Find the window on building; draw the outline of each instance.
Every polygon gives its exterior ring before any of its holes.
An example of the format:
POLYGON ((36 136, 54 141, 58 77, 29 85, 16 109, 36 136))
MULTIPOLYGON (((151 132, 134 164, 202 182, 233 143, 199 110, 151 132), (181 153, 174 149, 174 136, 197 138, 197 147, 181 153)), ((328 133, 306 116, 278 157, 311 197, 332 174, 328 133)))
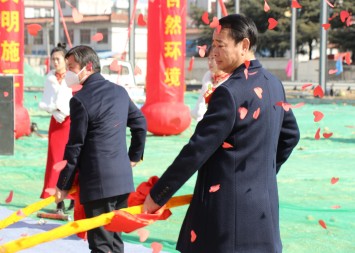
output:
POLYGON ((27 45, 29 44, 29 35, 27 31, 25 29, 24 36, 24 44, 27 45))
MULTIPOLYGON (((68 29, 68 34, 70 38, 70 40, 73 45, 75 44, 74 37, 74 30, 72 29, 68 29)), ((64 31, 64 42, 68 45, 69 45, 69 41, 68 41, 66 33, 64 31)))
POLYGON ((97 29, 97 33, 101 33, 103 35, 103 39, 97 43, 100 44, 107 44, 108 42, 108 30, 107 28, 103 28, 101 29, 97 29))
POLYGON ((50 30, 49 33, 49 43, 50 45, 54 45, 54 30, 50 30))
POLYGON ((38 31, 37 37, 36 35, 34 38, 33 44, 36 45, 43 45, 43 30, 39 31, 38 31))
POLYGON ((90 44, 91 37, 89 36, 91 36, 91 32, 90 29, 81 29, 80 32, 80 43, 83 44, 90 44))

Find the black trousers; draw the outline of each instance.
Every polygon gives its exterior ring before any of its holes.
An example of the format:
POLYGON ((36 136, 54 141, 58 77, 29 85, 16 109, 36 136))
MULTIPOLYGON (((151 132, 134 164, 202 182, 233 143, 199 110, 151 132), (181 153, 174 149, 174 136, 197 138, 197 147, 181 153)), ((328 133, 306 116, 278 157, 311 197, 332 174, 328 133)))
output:
MULTIPOLYGON (((88 231, 87 236, 89 247, 92 253, 109 253, 107 252, 116 253, 124 253, 124 247, 123 242, 121 238, 121 233, 107 231, 103 226, 88 231)), ((118 196, 102 199, 97 200, 89 202, 83 204, 85 212, 87 218, 90 218, 98 216, 104 213, 106 213, 123 208, 127 207, 128 194, 118 196)))

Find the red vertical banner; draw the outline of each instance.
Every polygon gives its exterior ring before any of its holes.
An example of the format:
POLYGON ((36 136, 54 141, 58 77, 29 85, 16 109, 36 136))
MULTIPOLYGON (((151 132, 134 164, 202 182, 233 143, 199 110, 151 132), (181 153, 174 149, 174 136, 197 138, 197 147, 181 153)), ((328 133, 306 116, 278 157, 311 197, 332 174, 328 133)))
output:
POLYGON ((17 137, 30 133, 29 118, 27 110, 23 106, 23 100, 24 84, 23 85, 24 64, 24 0, 1 0, 0 3, 0 54, 1 58, 0 63, 0 74, 7 75, 12 75, 14 78, 15 96, 15 100, 16 124, 15 129, 17 137))
POLYGON ((147 65, 146 102, 142 109, 146 117, 149 131, 157 135, 169 135, 178 134, 185 130, 190 124, 191 120, 189 107, 184 104, 185 80, 185 69, 184 69, 186 41, 186 0, 157 0, 153 1, 149 1, 148 14, 148 42, 147 65))

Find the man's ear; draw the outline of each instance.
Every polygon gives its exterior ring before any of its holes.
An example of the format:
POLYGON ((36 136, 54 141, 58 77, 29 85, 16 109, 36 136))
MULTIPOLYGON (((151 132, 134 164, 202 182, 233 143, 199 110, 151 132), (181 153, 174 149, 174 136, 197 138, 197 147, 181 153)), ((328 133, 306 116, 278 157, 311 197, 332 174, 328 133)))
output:
POLYGON ((242 47, 243 51, 247 52, 248 50, 249 52, 250 46, 250 40, 248 38, 244 38, 242 41, 242 47))
POLYGON ((88 64, 86 66, 86 71, 91 72, 93 71, 92 62, 88 62, 88 64))

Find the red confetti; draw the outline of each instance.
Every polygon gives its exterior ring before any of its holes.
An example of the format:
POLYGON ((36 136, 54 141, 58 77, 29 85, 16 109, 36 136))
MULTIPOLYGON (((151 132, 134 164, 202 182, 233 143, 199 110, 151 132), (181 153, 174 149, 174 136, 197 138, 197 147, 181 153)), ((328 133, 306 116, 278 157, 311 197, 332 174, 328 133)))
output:
POLYGON ((248 68, 247 68, 245 69, 244 70, 245 78, 248 79, 249 72, 248 74, 248 68))
POLYGON ((339 15, 338 13, 335 13, 332 15, 333 16, 327 19, 330 21, 339 15))
POLYGON ((323 137, 327 139, 331 137, 333 135, 332 131, 331 133, 323 133, 323 137))
POLYGON ((134 75, 136 76, 137 75, 141 75, 142 73, 142 71, 138 65, 136 65, 134 69, 134 75))
POLYGON ((210 24, 208 12, 206 11, 205 11, 202 16, 202 19, 203 23, 206 23, 204 24, 209 25, 210 24))
POLYGON ((221 25, 218 25, 216 29, 216 33, 219 34, 221 30, 222 26, 221 28, 221 25))
POLYGON ((318 96, 319 98, 323 98, 324 96, 324 92, 321 86, 319 85, 316 87, 315 88, 313 92, 314 97, 318 96))
POLYGON ((318 122, 323 119, 324 115, 322 112, 318 111, 314 111, 313 114, 315 117, 314 118, 314 122, 318 122))
POLYGON ((347 11, 343 10, 340 12, 340 18, 342 22, 345 22, 346 20, 350 15, 351 14, 347 11))
POLYGON ((101 33, 96 33, 96 34, 92 36, 91 40, 94 41, 98 42, 102 40, 103 38, 103 34, 101 33))
POLYGON ((352 22, 351 23, 352 17, 353 16, 349 16, 346 21, 346 25, 349 27, 350 26, 352 22))
POLYGON ((327 24, 322 24, 322 27, 325 29, 323 30, 328 30, 330 27, 331 26, 330 23, 325 23, 327 24))
POLYGON ((278 106, 284 107, 283 108, 286 112, 289 111, 289 110, 292 106, 288 103, 282 102, 284 101, 280 101, 275 104, 278 106))
POLYGON ((256 72, 248 72, 249 77, 250 76, 254 75, 258 73, 258 71, 254 71, 256 72))
POLYGON ((321 226, 325 229, 327 229, 326 223, 322 220, 320 220, 318 221, 321 226))
POLYGON ((116 59, 112 61, 110 65, 110 69, 111 71, 115 71, 119 73, 120 73, 120 72, 122 68, 122 66, 118 64, 118 60, 116 59))
POLYGON ((339 178, 337 177, 332 177, 331 180, 331 184, 333 184, 333 185, 337 183, 339 180, 339 178))
POLYGON ((141 12, 138 16, 137 24, 140 26, 146 26, 147 24, 147 23, 144 19, 144 17, 142 13, 141 12))
POLYGON ((192 71, 194 63, 194 56, 192 56, 189 62, 189 64, 188 71, 192 71))
POLYGON ((55 194, 56 190, 55 188, 46 188, 45 191, 46 192, 50 195, 51 195, 51 196, 55 194))
POLYGON ((278 24, 278 21, 273 18, 269 18, 268 20, 269 26, 268 24, 268 29, 271 30, 275 28, 278 24))
POLYGON ((196 232, 195 234, 194 230, 191 230, 191 241, 192 243, 195 242, 195 241, 197 237, 196 232))
POLYGON ((240 119, 243 120, 246 116, 248 112, 248 109, 244 107, 239 107, 238 111, 240 114, 240 119))
POLYGON ((335 74, 339 71, 337 69, 331 69, 328 71, 329 75, 331 75, 335 74))
POLYGON ((317 140, 321 139, 320 138, 320 128, 317 129, 319 130, 317 130, 314 138, 317 140))
POLYGON ((305 103, 303 102, 301 102, 295 105, 292 105, 291 108, 299 108, 305 105, 305 103))
POLYGON ((217 192, 220 188, 220 184, 216 184, 218 185, 211 186, 209 190, 210 193, 217 192))
POLYGON ((305 84, 303 85, 302 86, 302 90, 304 90, 308 87, 312 86, 312 84, 305 84))
POLYGON ((249 68, 250 64, 250 61, 249 60, 245 60, 244 65, 245 63, 246 68, 249 68))
POLYGON ((217 28, 219 24, 219 19, 217 17, 213 17, 213 19, 211 23, 209 24, 211 28, 217 28))
POLYGON ((331 209, 338 209, 342 207, 339 205, 335 205, 331 207, 333 208, 331 209))
POLYGON ((137 234, 138 232, 140 242, 144 242, 148 239, 149 235, 149 231, 145 229, 139 229, 138 231, 137 229, 137 234))
POLYGON ((203 45, 201 46, 197 46, 198 50, 199 48, 199 54, 201 58, 202 56, 202 59, 205 55, 207 47, 207 45, 203 45))
POLYGON ((226 149, 231 148, 232 148, 234 147, 230 144, 226 142, 223 142, 222 147, 226 149))
POLYGON ((63 160, 59 162, 57 162, 57 163, 53 165, 53 170, 57 171, 61 171, 67 164, 67 160, 63 160))
POLYGON ((262 99, 262 93, 263 91, 261 87, 256 87, 255 89, 254 87, 254 92, 255 92, 259 99, 262 99))
POLYGON ((292 0, 292 4, 291 7, 294 8, 302 8, 302 6, 296 1, 298 0, 292 0))
POLYGON ((35 36, 37 36, 39 31, 43 30, 42 29, 42 26, 38 24, 29 24, 28 26, 27 24, 27 29, 30 35, 35 36))
POLYGON ((74 22, 74 23, 78 23, 82 22, 83 18, 83 16, 74 6, 72 9, 72 15, 74 22))
POLYGON ((352 64, 351 63, 350 51, 349 53, 348 51, 345 55, 345 60, 347 64, 348 65, 352 64))
POLYGON ((270 8, 266 0, 264 2, 264 11, 267 12, 271 9, 270 8))
POLYGON ((8 196, 5 201, 5 203, 9 204, 10 203, 12 202, 13 196, 13 191, 11 190, 8 196))
POLYGON ((151 247, 153 250, 153 252, 151 253, 159 253, 162 249, 163 248, 162 244, 161 244, 157 242, 153 242, 151 245, 151 247))
POLYGON ((9 93, 6 91, 3 92, 4 97, 8 97, 9 93))
POLYGON ((17 211, 16 214, 18 216, 23 217, 27 216, 23 213, 22 209, 21 209, 17 211))
POLYGON ((255 112, 254 110, 253 117, 255 119, 257 119, 259 116, 260 112, 260 108, 258 108, 255 112))

